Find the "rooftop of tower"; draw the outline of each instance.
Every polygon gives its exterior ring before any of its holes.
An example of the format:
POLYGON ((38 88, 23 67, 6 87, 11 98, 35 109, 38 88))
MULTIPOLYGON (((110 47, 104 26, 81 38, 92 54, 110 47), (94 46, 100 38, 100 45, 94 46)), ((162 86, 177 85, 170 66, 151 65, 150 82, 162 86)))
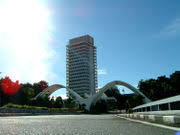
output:
POLYGON ((93 37, 92 37, 89 35, 85 35, 83 36, 77 37, 69 40, 69 44, 72 45, 73 44, 77 44, 82 42, 86 42, 92 44, 93 45, 94 44, 94 40, 93 37))

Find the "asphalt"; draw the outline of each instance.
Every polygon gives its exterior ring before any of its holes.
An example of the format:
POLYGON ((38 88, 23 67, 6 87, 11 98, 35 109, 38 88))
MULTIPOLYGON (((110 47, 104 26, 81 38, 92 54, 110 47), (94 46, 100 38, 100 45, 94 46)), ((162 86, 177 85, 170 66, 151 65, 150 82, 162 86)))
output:
POLYGON ((115 117, 115 115, 49 115, 51 116, 45 115, 47 116, 30 116, 8 117, 0 117, 0 135, 7 135, 5 134, 12 135, 174 135, 179 134, 175 131, 168 129, 161 128, 153 126, 146 125, 139 123, 133 122, 123 119, 115 117))

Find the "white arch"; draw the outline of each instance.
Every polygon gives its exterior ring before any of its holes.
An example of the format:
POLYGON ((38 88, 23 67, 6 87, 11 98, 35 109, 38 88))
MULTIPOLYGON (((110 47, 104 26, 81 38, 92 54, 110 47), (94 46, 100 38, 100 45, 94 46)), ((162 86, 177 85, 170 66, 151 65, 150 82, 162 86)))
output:
POLYGON ((110 88, 113 86, 117 85, 121 85, 127 87, 128 88, 137 94, 138 94, 144 97, 145 98, 145 102, 150 102, 150 99, 148 98, 141 92, 137 89, 131 85, 125 82, 121 81, 114 81, 110 82, 103 87, 99 89, 99 92, 95 94, 96 96, 94 98, 94 102, 97 102, 98 98, 99 100, 100 98, 103 94, 105 92, 110 88))
POLYGON ((70 92, 68 93, 71 93, 81 105, 83 104, 87 105, 85 107, 85 109, 89 111, 92 104, 94 104, 100 99, 104 92, 105 92, 110 88, 115 85, 121 85, 126 87, 130 89, 134 92, 144 97, 145 98, 145 102, 150 102, 151 100, 147 98, 144 94, 137 89, 131 85, 125 82, 121 81, 114 81, 110 82, 103 87, 104 88, 99 89, 99 92, 96 93, 88 98, 85 99, 75 92, 67 87, 63 86, 64 85, 56 84, 51 86, 43 90, 43 92, 39 93, 35 98, 36 100, 36 98, 45 94, 51 95, 49 94, 51 94, 58 89, 65 88, 70 92))
POLYGON ((59 89, 66 88, 67 91, 68 89, 68 92, 72 94, 76 99, 77 100, 81 103, 79 104, 83 103, 84 98, 83 98, 78 94, 72 90, 67 87, 66 87, 63 85, 57 84, 53 84, 55 85, 52 85, 48 87, 38 94, 35 98, 36 99, 41 96, 46 94, 47 95, 49 96, 54 92, 59 89))

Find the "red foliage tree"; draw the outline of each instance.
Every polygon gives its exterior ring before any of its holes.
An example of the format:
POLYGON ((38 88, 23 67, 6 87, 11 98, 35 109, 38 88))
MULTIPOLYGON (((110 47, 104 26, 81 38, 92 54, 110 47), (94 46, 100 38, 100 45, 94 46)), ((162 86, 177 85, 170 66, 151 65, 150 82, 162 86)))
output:
POLYGON ((48 83, 45 81, 40 81, 39 83, 41 87, 41 90, 43 90, 48 87, 48 83))
POLYGON ((12 81, 11 80, 9 77, 6 77, 2 79, 1 82, 1 87, 4 93, 10 96, 14 95, 17 91, 18 93, 19 88, 20 90, 21 84, 19 84, 19 81, 14 82, 12 81))

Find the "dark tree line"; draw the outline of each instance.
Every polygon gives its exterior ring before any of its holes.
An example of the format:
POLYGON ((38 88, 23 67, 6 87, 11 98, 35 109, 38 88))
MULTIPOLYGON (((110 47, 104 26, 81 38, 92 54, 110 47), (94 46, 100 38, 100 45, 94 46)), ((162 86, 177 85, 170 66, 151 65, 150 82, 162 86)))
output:
POLYGON ((121 94, 117 86, 113 86, 115 87, 112 87, 107 91, 104 93, 109 97, 113 97, 117 100, 116 103, 117 105, 117 109, 121 110, 124 109, 132 108, 138 105, 143 104, 143 97, 139 96, 141 95, 131 94, 121 94))
POLYGON ((176 72, 170 75, 170 77, 162 76, 160 76, 156 79, 141 80, 139 83, 138 88, 139 86, 140 91, 144 93, 147 97, 153 101, 169 97, 173 96, 178 95, 180 94, 180 71, 176 71, 176 72))
MULTIPOLYGON (((55 98, 57 99, 51 98, 51 99, 47 96, 40 97, 36 100, 34 100, 34 98, 38 93, 42 91, 46 88, 48 87, 48 83, 45 81, 40 81, 40 82, 32 84, 28 83, 22 84, 19 90, 16 94, 12 95, 11 96, 4 93, 1 86, 0 84, 0 88, 0 106, 2 106, 8 103, 11 103, 23 105, 32 105, 37 106, 58 108, 65 107, 72 108, 76 106, 76 105, 75 101, 69 98, 63 101, 61 97, 55 98)), ((162 76, 161 76, 156 79, 141 80, 138 86, 140 91, 144 93, 147 97, 153 101, 173 96, 178 95, 180 94, 180 71, 176 71, 176 72, 170 75, 170 77, 162 76)), ((109 109, 108 104, 109 104, 111 109, 117 109, 121 110, 124 109, 132 108, 139 105, 145 103, 143 102, 143 98, 139 95, 134 94, 126 95, 122 95, 119 91, 119 90, 116 86, 111 88, 107 91, 104 93, 109 97, 114 97, 116 100, 113 104, 108 101, 102 100, 98 101, 96 105, 92 106, 93 110, 97 112, 105 112, 109 109)), ((2 79, 0 79, 0 83, 1 84, 2 79)))
MULTIPOLYGON (((176 71, 168 77, 164 76, 160 76, 155 79, 141 80, 138 85, 139 90, 146 95, 149 99, 153 101, 158 100, 165 98, 167 98, 173 96, 180 95, 180 71, 176 71)), ((113 97, 117 100, 115 103, 115 104, 110 103, 111 108, 120 110, 125 109, 127 110, 136 106, 140 105, 144 103, 143 97, 139 95, 133 94, 122 95, 116 86, 112 87, 107 91, 104 93, 109 97, 113 97)), ((97 102, 97 104, 92 108, 95 110, 97 110, 97 112, 106 112, 108 108, 108 102, 110 101, 105 101, 101 100, 97 102)))
MULTIPOLYGON (((48 83, 45 81, 40 81, 40 82, 32 84, 28 83, 22 84, 18 92, 13 95, 9 95, 5 94, 3 90, 2 89, 1 85, 0 85, 0 106, 2 106, 6 104, 11 103, 23 105, 41 106, 42 107, 61 108, 63 105, 63 101, 61 97, 57 97, 56 99, 52 98, 51 98, 46 95, 42 97, 37 98, 37 100, 34 99, 34 98, 37 94, 41 92, 46 88, 48 87, 48 83)), ((1 79, 2 80, 1 78, 0 83, 1 84, 1 79)))

